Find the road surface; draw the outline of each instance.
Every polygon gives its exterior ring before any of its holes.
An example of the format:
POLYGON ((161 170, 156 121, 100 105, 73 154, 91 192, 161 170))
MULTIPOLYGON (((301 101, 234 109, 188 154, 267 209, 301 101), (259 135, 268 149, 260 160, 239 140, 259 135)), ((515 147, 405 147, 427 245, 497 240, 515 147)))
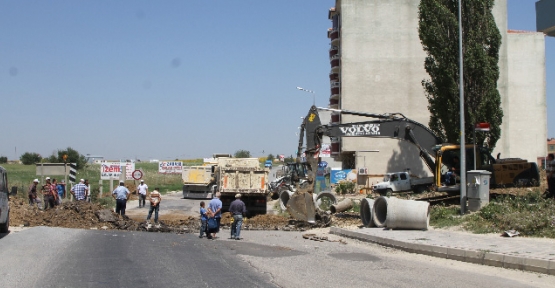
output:
POLYGON ((86 230, 40 227, 36 227, 0 235, 0 286, 5 287, 368 287, 553 287, 555 277, 546 275, 472 264, 408 253, 326 234, 326 229, 308 232, 331 239, 323 242, 303 239, 304 232, 265 231, 242 231, 243 241, 226 239, 227 233, 221 233, 218 240, 199 239, 195 234, 183 234, 86 230))

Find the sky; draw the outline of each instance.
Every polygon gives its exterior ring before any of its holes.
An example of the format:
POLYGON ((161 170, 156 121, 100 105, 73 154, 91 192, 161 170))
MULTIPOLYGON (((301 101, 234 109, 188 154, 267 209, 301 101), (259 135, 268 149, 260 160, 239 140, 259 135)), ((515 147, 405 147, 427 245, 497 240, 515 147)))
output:
MULTIPOLYGON (((329 8, 335 5, 335 0, 271 1, 248 0, 228 1, 148 1, 134 0, 112 1, 32 1, 0 0, 0 113, 2 117, 0 155, 17 160, 24 152, 35 152, 47 157, 56 151, 71 147, 83 154, 97 155, 109 159, 171 160, 209 157, 214 153, 232 153, 246 149, 254 157, 279 154, 292 155, 296 151, 298 127, 315 99, 316 106, 326 106, 329 98, 329 40, 326 33, 331 24, 327 17, 329 8), (297 86, 312 90, 315 94, 297 90, 297 86)), ((508 0, 508 29, 535 31, 535 0, 508 0)), ((546 36, 546 60, 548 137, 555 137, 555 113, 548 113, 555 108, 555 38, 546 36)))

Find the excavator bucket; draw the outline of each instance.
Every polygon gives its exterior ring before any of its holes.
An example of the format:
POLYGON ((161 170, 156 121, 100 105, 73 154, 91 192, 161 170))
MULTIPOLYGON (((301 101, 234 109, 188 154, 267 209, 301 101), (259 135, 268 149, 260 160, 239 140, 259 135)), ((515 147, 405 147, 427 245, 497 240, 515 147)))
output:
POLYGON ((315 214, 316 216, 315 206, 313 198, 312 193, 307 192, 303 189, 299 189, 293 194, 287 203, 287 210, 291 216, 298 220, 305 221, 311 223, 315 223, 315 214))

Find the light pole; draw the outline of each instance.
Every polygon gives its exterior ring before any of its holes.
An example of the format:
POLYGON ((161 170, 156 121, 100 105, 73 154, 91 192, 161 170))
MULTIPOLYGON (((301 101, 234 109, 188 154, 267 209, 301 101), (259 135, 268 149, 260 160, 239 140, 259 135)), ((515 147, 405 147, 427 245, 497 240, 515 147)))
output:
POLYGON ((313 106, 315 106, 315 95, 316 95, 314 91, 305 89, 301 87, 297 87, 299 86, 295 87, 299 90, 307 92, 312 94, 313 96, 313 106))
POLYGON ((465 136, 465 128, 464 105, 464 97, 463 58, 463 42, 462 19, 462 12, 461 1, 463 0, 458 0, 458 17, 459 23, 458 27, 459 33, 459 88, 460 122, 460 174, 460 202, 461 214, 464 215, 466 211, 466 159, 465 136))

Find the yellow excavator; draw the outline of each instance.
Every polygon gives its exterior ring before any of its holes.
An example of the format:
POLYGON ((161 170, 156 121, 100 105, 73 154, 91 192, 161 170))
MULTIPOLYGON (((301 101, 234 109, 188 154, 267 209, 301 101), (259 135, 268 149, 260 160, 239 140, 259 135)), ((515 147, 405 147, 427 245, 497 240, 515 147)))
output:
MULTIPOLYGON (((306 141, 305 155, 306 175, 303 175, 309 185, 297 186, 295 193, 291 196, 286 206, 289 213, 296 219, 313 223, 323 216, 323 212, 316 207, 313 194, 316 174, 320 160, 319 154, 323 136, 340 138, 345 137, 358 137, 389 138, 407 141, 415 145, 419 149, 419 154, 434 175, 433 189, 440 192, 460 193, 460 183, 456 181, 449 183, 445 181, 447 166, 452 165, 454 159, 460 156, 460 145, 446 143, 424 125, 408 118, 400 113, 376 114, 346 110, 312 107, 302 122, 297 153, 297 162, 301 163, 302 150, 306 141), (359 122, 323 125, 320 120, 318 110, 328 110, 342 114, 368 117, 373 120, 359 122)), ((466 145, 466 155, 467 171, 472 169, 476 158, 476 170, 487 170, 491 173, 490 188, 513 186, 539 186, 539 170, 536 163, 517 158, 499 159, 499 155, 495 159, 486 147, 466 145), (476 149, 476 157, 473 156, 476 149)))

